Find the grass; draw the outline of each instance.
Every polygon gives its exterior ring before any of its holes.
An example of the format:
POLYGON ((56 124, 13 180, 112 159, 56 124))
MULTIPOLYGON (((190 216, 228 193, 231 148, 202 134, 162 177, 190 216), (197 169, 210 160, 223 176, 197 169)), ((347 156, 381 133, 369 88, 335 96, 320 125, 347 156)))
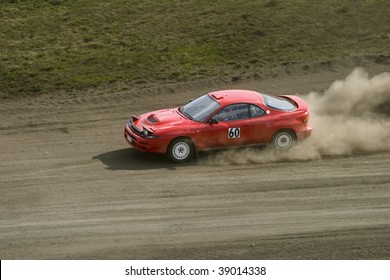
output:
POLYGON ((196 0, 113 0, 109 1, 87 0, 0 0, 0 97, 21 96, 94 87, 120 82, 129 86, 159 82, 164 83, 234 75, 251 72, 285 63, 310 62, 350 55, 390 54, 390 0, 325 0, 321 1, 299 0, 218 0, 212 1, 196 0))

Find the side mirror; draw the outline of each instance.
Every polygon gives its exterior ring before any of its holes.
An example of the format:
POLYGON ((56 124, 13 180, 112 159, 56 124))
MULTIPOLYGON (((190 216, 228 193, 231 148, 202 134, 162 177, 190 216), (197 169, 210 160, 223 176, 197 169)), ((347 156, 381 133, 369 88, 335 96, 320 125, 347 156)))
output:
POLYGON ((213 124, 218 124, 218 120, 215 118, 211 118, 208 122, 208 123, 213 124))

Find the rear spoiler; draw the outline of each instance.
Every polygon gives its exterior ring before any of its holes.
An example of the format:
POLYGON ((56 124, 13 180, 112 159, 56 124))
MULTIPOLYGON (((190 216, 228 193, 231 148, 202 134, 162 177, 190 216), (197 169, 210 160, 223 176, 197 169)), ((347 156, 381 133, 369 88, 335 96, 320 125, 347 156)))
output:
POLYGON ((295 95, 279 95, 278 97, 286 98, 287 99, 293 103, 298 109, 306 110, 308 109, 308 105, 306 101, 299 97, 295 95))

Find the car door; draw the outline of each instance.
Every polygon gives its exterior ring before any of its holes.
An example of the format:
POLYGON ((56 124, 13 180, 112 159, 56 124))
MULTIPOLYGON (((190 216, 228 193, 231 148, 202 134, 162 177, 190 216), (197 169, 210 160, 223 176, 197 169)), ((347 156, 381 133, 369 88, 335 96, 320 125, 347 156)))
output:
POLYGON ((266 144, 269 142, 270 138, 273 135, 269 135, 271 127, 270 128, 269 113, 271 112, 265 110, 259 106, 253 104, 249 104, 249 107, 250 115, 252 123, 253 143, 256 144, 266 144))
POLYGON ((252 122, 250 118, 249 106, 245 103, 239 103, 226 106, 212 116, 212 121, 206 124, 202 132, 202 149, 213 148, 235 146, 247 145, 252 143, 253 139, 252 126, 252 122))

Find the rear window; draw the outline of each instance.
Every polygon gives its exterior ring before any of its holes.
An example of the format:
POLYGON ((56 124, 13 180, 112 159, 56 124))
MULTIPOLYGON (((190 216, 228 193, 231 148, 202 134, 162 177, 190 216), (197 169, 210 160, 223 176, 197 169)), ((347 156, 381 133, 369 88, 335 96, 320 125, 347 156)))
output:
POLYGON ((262 94, 263 98, 264 96, 264 101, 267 106, 274 109, 278 110, 287 111, 291 111, 297 108, 296 107, 296 106, 287 99, 279 97, 270 96, 265 94, 262 94))

